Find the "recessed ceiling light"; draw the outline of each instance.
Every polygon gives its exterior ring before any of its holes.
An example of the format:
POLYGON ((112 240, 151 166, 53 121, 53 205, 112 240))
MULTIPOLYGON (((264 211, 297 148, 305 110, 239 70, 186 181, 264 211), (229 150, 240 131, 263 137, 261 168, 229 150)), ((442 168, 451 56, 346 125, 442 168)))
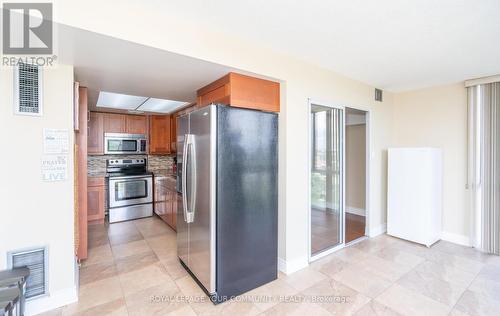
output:
POLYGON ((96 106, 99 107, 128 110, 135 110, 143 103, 148 99, 147 97, 137 96, 100 91, 98 99, 96 106))
POLYGON ((163 113, 169 113, 189 104, 189 102, 176 101, 163 99, 150 98, 142 104, 137 110, 152 112, 163 113))

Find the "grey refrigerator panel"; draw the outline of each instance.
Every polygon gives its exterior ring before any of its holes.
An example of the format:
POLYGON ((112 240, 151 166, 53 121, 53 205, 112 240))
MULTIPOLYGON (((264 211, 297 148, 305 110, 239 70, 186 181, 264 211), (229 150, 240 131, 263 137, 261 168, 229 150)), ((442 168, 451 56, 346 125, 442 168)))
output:
POLYGON ((184 147, 184 135, 189 134, 189 116, 185 115, 177 118, 177 133, 178 137, 177 142, 177 164, 178 162, 177 171, 177 187, 180 203, 177 203, 177 221, 176 225, 177 231, 177 248, 178 256, 183 263, 189 266, 189 227, 184 218, 184 205, 182 201, 183 194, 182 189, 182 178, 183 180, 182 168, 184 159, 183 155, 184 147))
POLYGON ((223 106, 218 106, 217 117, 217 232, 216 281, 217 297, 219 301, 245 292, 277 278, 277 221, 278 199, 278 118, 277 114, 223 106))
POLYGON ((189 225, 189 268, 199 281, 209 293, 215 292, 215 198, 214 178, 215 174, 215 140, 216 132, 215 125, 216 106, 209 106, 190 113, 190 143, 188 153, 188 164, 193 167, 188 169, 191 176, 186 177, 192 181, 192 187, 188 186, 188 205, 191 221, 189 225))
POLYGON ((217 303, 276 279, 277 275, 277 133, 278 123, 276 114, 222 106, 211 105, 188 114, 178 119, 177 141, 178 183, 179 199, 177 217, 178 254, 182 264, 211 298, 217 303))

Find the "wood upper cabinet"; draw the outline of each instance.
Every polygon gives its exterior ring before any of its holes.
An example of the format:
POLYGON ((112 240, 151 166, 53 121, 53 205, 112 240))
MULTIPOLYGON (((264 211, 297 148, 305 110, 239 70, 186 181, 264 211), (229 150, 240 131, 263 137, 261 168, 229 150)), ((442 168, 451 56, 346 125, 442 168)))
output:
POLYGON ((147 120, 146 116, 138 115, 119 114, 111 113, 103 113, 104 117, 104 133, 117 133, 140 134, 147 134, 147 120))
POLYGON ((126 115, 122 114, 108 113, 104 113, 103 116, 104 116, 103 121, 104 119, 104 133, 127 133, 127 122, 126 115))
POLYGON ((149 154, 171 154, 171 120, 170 115, 152 115, 150 117, 149 150, 149 154))
POLYGON ((142 115, 134 115, 110 113, 90 112, 89 114, 88 131, 88 154, 100 155, 104 154, 104 133, 110 133, 148 134, 148 124, 147 117, 142 115))
POLYGON ((104 221, 105 211, 106 196, 105 179, 104 177, 89 177, 87 181, 87 221, 97 221, 101 222, 104 221))
POLYGON ((147 120, 146 116, 136 115, 126 115, 126 129, 127 133, 132 134, 147 134, 147 120))
POLYGON ((177 133, 176 129, 177 125, 177 117, 174 113, 173 115, 170 115, 170 131, 171 147, 171 151, 172 153, 176 153, 177 151, 176 144, 177 146, 177 141, 176 137, 177 133))
POLYGON ((235 73, 229 73, 229 74, 202 88, 197 91, 198 103, 199 107, 205 106, 211 103, 220 103, 232 106, 253 109, 270 112, 280 112, 280 83, 235 73))
POLYGON ((104 154, 104 136, 103 138, 104 130, 104 126, 103 117, 102 113, 90 112, 89 114, 87 140, 87 150, 88 154, 104 154))

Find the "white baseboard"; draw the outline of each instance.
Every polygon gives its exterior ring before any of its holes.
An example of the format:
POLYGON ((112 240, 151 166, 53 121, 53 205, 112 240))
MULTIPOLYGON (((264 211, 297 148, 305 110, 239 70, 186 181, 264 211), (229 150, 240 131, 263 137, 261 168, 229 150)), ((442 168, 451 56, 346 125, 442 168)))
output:
POLYGON ((55 309, 78 301, 78 297, 77 290, 76 286, 74 287, 65 289, 57 291, 51 292, 47 297, 41 297, 37 299, 29 300, 26 303, 26 315, 35 315, 55 309))
POLYGON ((347 206, 346 208, 346 212, 352 214, 362 216, 366 216, 366 212, 365 209, 363 209, 347 206))
POLYGON ((469 237, 464 235, 457 234, 443 231, 441 234, 441 239, 449 242, 469 247, 471 246, 471 242, 469 237))
POLYGON ((278 258, 278 269, 285 274, 290 274, 297 271, 307 267, 309 263, 307 257, 305 258, 300 258, 292 260, 287 261, 281 258, 278 258))
POLYGON ((371 237, 372 238, 382 234, 386 233, 387 229, 387 225, 388 224, 384 223, 380 225, 375 227, 370 227, 369 230, 369 237, 371 237))

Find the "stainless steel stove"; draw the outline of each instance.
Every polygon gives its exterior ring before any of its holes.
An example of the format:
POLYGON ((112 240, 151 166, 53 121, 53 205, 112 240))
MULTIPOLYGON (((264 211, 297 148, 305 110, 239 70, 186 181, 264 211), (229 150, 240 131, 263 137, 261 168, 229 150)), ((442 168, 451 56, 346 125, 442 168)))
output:
POLYGON ((108 200, 109 222, 111 223, 146 217, 153 216, 153 174, 147 171, 147 162, 145 158, 137 159, 107 159, 106 164, 108 191, 108 200))

